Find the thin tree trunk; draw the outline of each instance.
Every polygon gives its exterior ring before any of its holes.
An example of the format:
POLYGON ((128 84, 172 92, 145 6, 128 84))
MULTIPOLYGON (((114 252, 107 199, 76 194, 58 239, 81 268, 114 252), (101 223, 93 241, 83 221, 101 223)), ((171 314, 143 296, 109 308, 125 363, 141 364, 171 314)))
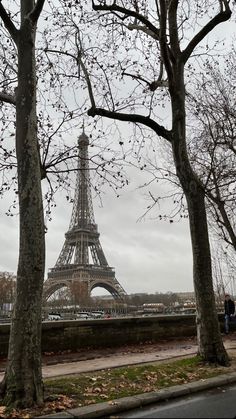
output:
POLYGON ((204 196, 204 192, 197 187, 195 194, 186 195, 188 206, 193 255, 193 274, 197 313, 196 319, 197 327, 198 349, 200 356, 206 361, 216 363, 223 365, 228 365, 229 359, 223 344, 220 332, 213 285, 211 263, 211 258, 208 233, 204 196))
POLYGON ((223 227, 227 232, 229 236, 229 240, 228 241, 233 247, 236 252, 236 233, 233 228, 232 223, 231 223, 229 218, 225 207, 225 203, 221 202, 218 201, 218 205, 219 211, 221 215, 222 218, 222 222, 220 219, 220 226, 222 225, 223 227))
POLYGON ((199 354, 200 354, 204 361, 217 363, 223 365, 228 365, 229 361, 227 353, 224 347, 220 332, 215 300, 212 275, 211 256, 208 232, 207 218, 205 204, 205 193, 197 177, 190 166, 186 146, 185 121, 185 90, 183 80, 183 71, 176 72, 179 76, 178 83, 173 90, 172 96, 173 122, 173 141, 172 145, 177 175, 182 186, 187 201, 192 248, 193 260, 193 276, 197 313, 196 317, 199 354), (179 93, 176 96, 175 92, 179 93))
MULTIPOLYGON (((44 226, 40 168, 40 160, 37 137, 36 98, 35 51, 35 33, 36 27, 32 25, 30 20, 25 18, 22 23, 19 35, 18 54, 18 85, 16 97, 16 147, 18 170, 18 187, 20 222, 20 244, 17 277, 16 300, 13 313, 10 336, 7 368, 2 387, 2 392, 5 396, 5 404, 24 407, 43 402, 43 390, 41 366, 41 307, 45 260, 44 238, 44 226)), ((34 2, 27 2, 28 7, 32 6, 34 2)))

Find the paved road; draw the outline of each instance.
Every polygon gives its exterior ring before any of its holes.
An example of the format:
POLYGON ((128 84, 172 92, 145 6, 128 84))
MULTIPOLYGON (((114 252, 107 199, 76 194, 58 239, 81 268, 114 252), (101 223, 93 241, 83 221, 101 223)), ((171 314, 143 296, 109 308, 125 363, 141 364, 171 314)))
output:
POLYGON ((164 418, 236 418, 236 385, 233 386, 223 387, 210 390, 204 392, 193 396, 184 397, 174 401, 169 401, 160 403, 154 407, 136 409, 125 413, 126 414, 120 414, 115 418, 159 418, 157 419, 164 418))

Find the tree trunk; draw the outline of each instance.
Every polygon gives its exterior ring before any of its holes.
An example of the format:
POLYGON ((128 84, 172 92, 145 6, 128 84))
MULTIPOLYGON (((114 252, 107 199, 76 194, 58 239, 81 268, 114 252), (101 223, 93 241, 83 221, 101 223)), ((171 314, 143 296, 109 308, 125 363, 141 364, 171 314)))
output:
POLYGON ((40 169, 40 160, 37 137, 36 98, 35 51, 35 36, 36 26, 26 16, 33 6, 34 1, 29 1, 25 3, 27 9, 23 10, 21 27, 18 42, 18 86, 16 96, 16 147, 18 170, 18 187, 20 222, 20 240, 17 279, 16 297, 12 320, 10 336, 7 368, 2 387, 2 392, 5 397, 4 402, 8 405, 26 407, 35 404, 41 404, 43 400, 43 391, 41 367, 41 305, 45 262, 44 225, 40 169))
POLYGON ((180 74, 178 81, 172 92, 173 126, 173 140, 172 145, 177 175, 179 179, 186 197, 188 209, 193 258, 193 275, 197 312, 196 319, 197 327, 198 349, 200 355, 204 361, 216 363, 222 365, 228 365, 229 361, 227 353, 224 347, 220 332, 215 300, 212 275, 211 258, 205 202, 205 193, 197 177, 190 166, 186 146, 185 121, 185 91, 182 73, 177 71, 176 74, 180 74))
POLYGON ((198 348, 199 353, 204 360, 210 362, 217 363, 221 365, 228 365, 229 360, 223 344, 220 332, 213 285, 211 263, 211 257, 209 243, 208 233, 206 212, 205 208, 204 193, 198 186, 195 194, 190 193, 186 195, 188 206, 190 228, 192 244, 193 258, 193 274, 197 313, 196 320, 197 326, 198 348))

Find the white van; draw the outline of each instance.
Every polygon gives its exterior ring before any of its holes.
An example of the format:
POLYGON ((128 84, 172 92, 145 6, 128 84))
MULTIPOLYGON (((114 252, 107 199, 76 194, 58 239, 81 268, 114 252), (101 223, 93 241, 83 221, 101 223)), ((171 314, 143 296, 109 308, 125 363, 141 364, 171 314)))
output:
POLYGON ((86 312, 80 312, 82 313, 77 313, 76 318, 79 319, 91 319, 91 317, 90 313, 86 312))
POLYGON ((57 313, 58 314, 54 313, 50 313, 49 315, 48 313, 48 320, 62 320, 62 319, 61 315, 57 313))
POLYGON ((92 317, 95 318, 104 318, 105 314, 104 311, 92 311, 91 314, 92 317))

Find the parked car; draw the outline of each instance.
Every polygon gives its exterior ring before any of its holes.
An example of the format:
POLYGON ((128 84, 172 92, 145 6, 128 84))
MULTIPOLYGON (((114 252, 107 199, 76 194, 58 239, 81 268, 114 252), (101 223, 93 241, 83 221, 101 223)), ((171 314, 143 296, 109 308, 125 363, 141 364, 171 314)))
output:
POLYGON ((77 318, 76 315, 77 314, 71 313, 61 313, 61 316, 62 320, 75 320, 77 318))
POLYGON ((48 320, 62 320, 62 316, 58 313, 49 313, 48 316, 48 320))
POLYGON ((105 313, 103 312, 105 311, 93 311, 90 313, 93 318, 104 318, 105 313))
POLYGON ((78 320, 83 319, 90 319, 92 318, 90 313, 86 312, 80 312, 82 313, 77 313, 76 317, 78 320))

